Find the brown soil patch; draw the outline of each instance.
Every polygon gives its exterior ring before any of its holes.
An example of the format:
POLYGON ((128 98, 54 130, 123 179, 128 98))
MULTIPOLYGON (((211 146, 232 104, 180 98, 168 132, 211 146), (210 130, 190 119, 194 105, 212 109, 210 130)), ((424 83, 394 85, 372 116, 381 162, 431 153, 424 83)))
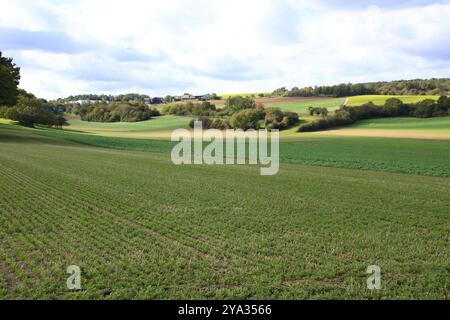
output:
POLYGON ((399 138, 426 139, 439 140, 450 140, 450 133, 446 134, 446 133, 437 132, 435 133, 431 132, 427 132, 399 130, 385 130, 363 129, 342 129, 338 130, 330 130, 318 132, 318 134, 329 135, 353 136, 370 137, 376 137, 399 138))
MULTIPOLYGON (((12 288, 18 283, 18 279, 14 273, 10 270, 4 261, 0 260, 0 274, 4 279, 6 283, 6 288, 8 291, 12 288)), ((0 245, 4 244, 3 243, 2 239, 0 239, 0 245)))

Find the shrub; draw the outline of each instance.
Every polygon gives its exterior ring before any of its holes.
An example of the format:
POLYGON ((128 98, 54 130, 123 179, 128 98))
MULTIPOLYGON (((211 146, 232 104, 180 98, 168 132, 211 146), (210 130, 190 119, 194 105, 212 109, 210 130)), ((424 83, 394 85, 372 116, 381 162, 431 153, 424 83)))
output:
POLYGON ((313 107, 309 107, 309 114, 312 116, 317 115, 321 115, 322 117, 326 117, 328 114, 328 109, 326 108, 313 107))
POLYGON ((284 119, 288 120, 287 121, 288 126, 290 126, 298 124, 300 121, 300 119, 297 113, 293 112, 284 112, 284 119))
POLYGON ((211 128, 212 121, 207 117, 203 116, 196 119, 192 119, 190 122, 189 126, 192 128, 194 128, 194 124, 196 121, 200 121, 202 123, 202 127, 203 129, 207 129, 211 128))
POLYGON ((304 124, 299 127, 298 132, 308 132, 324 130, 333 127, 351 124, 351 123, 355 122, 347 108, 343 107, 332 116, 328 116, 327 118, 316 120, 312 122, 304 124))
POLYGON ((307 132, 318 131, 326 129, 330 127, 331 125, 330 120, 328 119, 320 119, 302 125, 299 127, 298 132, 307 132))
POLYGON ((256 108, 256 104, 254 99, 250 97, 234 96, 232 96, 227 99, 225 103, 225 107, 233 113, 243 110, 248 109, 254 109, 256 108))
POLYGON ((2 109, 2 117, 12 120, 17 121, 21 125, 25 126, 32 127, 36 125, 55 126, 60 126, 66 123, 66 121, 63 116, 52 113, 42 100, 36 98, 32 98, 20 96, 17 105, 13 107, 7 107, 2 109))
POLYGON ((435 109, 437 105, 435 101, 430 99, 427 99, 420 102, 415 105, 414 115, 419 118, 428 118, 432 117, 435 111, 435 109))
POLYGON ((274 122, 280 122, 283 120, 284 114, 280 109, 277 109, 273 108, 275 109, 267 109, 265 113, 265 123, 266 125, 274 122))
POLYGON ((211 120, 210 118, 206 117, 200 117, 197 119, 192 119, 189 124, 190 128, 194 128, 194 122, 197 121, 201 121, 202 123, 202 128, 205 129, 217 129, 221 130, 230 129, 231 127, 230 123, 228 119, 218 119, 218 118, 211 120))
POLYGON ((238 112, 234 113, 230 120, 231 127, 237 129, 241 129, 245 130, 252 129, 259 129, 259 122, 264 116, 264 112, 252 109, 245 109, 238 112))
POLYGON ((437 106, 435 112, 439 115, 447 115, 449 114, 450 104, 450 99, 446 96, 442 96, 438 99, 437 106))
POLYGON ((222 130, 229 129, 231 129, 231 125, 228 119, 214 119, 211 125, 211 128, 222 130))
POLYGON ((299 119, 298 114, 293 112, 283 112, 278 109, 267 109, 265 115, 265 124, 266 128, 270 130, 275 129, 282 130, 298 123, 299 119))
POLYGON ((386 100, 385 104, 382 108, 381 112, 381 116, 387 117, 408 116, 411 114, 412 109, 410 105, 406 104, 405 104, 399 99, 395 98, 391 98, 386 100))
POLYGON ((205 101, 205 102, 195 104, 191 102, 184 103, 184 104, 180 103, 168 105, 163 108, 163 112, 167 114, 177 115, 182 116, 210 116, 215 114, 216 109, 215 105, 214 105, 209 102, 205 101))

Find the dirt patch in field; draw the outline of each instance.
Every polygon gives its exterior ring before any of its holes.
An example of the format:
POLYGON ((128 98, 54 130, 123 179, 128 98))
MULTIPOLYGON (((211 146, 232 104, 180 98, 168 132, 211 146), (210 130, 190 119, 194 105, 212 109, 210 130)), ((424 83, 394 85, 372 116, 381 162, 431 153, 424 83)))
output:
MULTIPOLYGON (((5 282, 6 288, 6 290, 10 290, 17 285, 18 281, 18 279, 16 275, 9 269, 7 265, 4 261, 0 260, 0 276, 2 276, 5 282)), ((0 246, 2 246, 3 245, 3 241, 0 237, 0 246)))
POLYGON ((433 132, 407 131, 393 130, 385 130, 363 129, 342 129, 338 130, 330 130, 318 132, 318 134, 325 135, 333 135, 350 136, 373 137, 401 138, 423 139, 442 140, 450 140, 450 133, 446 134, 447 133, 433 132))

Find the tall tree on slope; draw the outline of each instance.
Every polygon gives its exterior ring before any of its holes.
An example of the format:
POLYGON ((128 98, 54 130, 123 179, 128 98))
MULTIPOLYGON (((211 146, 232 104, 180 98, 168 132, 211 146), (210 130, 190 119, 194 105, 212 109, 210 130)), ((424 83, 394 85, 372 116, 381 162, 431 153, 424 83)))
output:
POLYGON ((20 79, 20 68, 13 63, 12 58, 3 57, 0 50, 0 106, 12 106, 17 103, 18 91, 18 87, 20 79))

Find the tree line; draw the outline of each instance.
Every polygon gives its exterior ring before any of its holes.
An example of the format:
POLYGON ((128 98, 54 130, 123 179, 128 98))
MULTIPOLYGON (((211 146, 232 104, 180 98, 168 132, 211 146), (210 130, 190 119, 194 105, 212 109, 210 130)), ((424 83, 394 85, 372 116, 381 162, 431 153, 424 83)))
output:
POLYGON ((355 84, 341 84, 329 86, 303 87, 305 88, 294 87, 290 90, 285 87, 279 88, 272 92, 272 96, 293 97, 309 97, 318 96, 343 97, 361 95, 446 95, 450 94, 450 78, 443 78, 441 79, 432 79, 424 80, 420 79, 412 80, 403 80, 387 82, 375 82, 355 84))
POLYGON ((127 103, 124 102, 120 103, 101 104, 103 103, 76 105, 72 106, 68 111, 80 116, 81 120, 92 122, 135 122, 148 120, 155 116, 159 116, 160 112, 156 108, 151 108, 143 103, 139 102, 127 103))
POLYGON ((340 126, 352 124, 360 120, 387 117, 407 117, 428 118, 440 116, 449 116, 450 100, 447 96, 441 96, 437 101, 430 99, 426 99, 415 104, 404 104, 400 99, 394 98, 387 99, 384 106, 377 106, 370 102, 361 106, 349 107, 343 106, 331 116, 326 116, 321 119, 317 120, 301 125, 298 130, 300 132, 305 132, 318 131, 340 126))
POLYGON ((165 105, 162 109, 163 114, 168 114, 182 116, 213 116, 217 115, 217 111, 216 106, 207 101, 204 101, 200 103, 186 102, 188 103, 176 103, 165 105))
MULTIPOLYGON (((323 96, 330 97, 344 97, 360 95, 450 95, 450 78, 440 78, 438 79, 421 79, 373 82, 352 84, 353 83, 345 83, 328 86, 302 87, 294 87, 290 89, 283 87, 276 89, 272 93, 253 95, 249 98, 276 97, 319 97, 323 96)), ((106 101, 124 102, 133 101, 142 101, 150 96, 134 93, 113 96, 115 95, 95 94, 87 94, 70 96, 64 99, 57 99, 58 102, 76 101, 81 100, 106 101)), ((163 99, 163 103, 170 104, 175 102, 175 96, 167 95, 163 99)), ((220 100, 223 98, 213 93, 210 97, 211 100, 220 100)))
POLYGON ((41 125, 61 127, 62 125, 66 124, 66 120, 63 115, 64 110, 44 99, 40 99, 22 89, 18 88, 20 80, 20 68, 14 63, 12 58, 3 57, 1 50, 0 52, 0 118, 6 118, 16 121, 21 125, 31 127, 38 124, 41 125))
POLYGON ((104 101, 102 102, 111 101, 119 102, 138 101, 143 101, 147 98, 151 98, 149 95, 134 93, 129 93, 125 94, 116 95, 98 94, 87 94, 71 95, 65 98, 60 99, 56 100, 61 103, 64 103, 72 101, 82 101, 86 100, 91 101, 104 101))

